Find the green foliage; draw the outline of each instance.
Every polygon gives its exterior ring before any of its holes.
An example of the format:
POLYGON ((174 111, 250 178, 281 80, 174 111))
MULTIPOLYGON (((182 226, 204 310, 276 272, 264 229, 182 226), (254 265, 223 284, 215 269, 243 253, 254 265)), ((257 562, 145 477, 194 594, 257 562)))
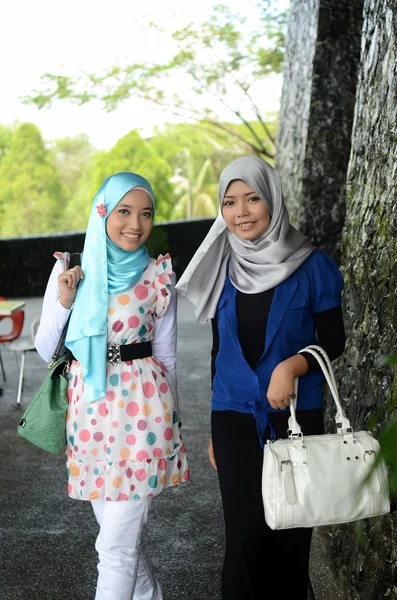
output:
POLYGON ((385 407, 385 409, 376 415, 373 420, 376 428, 386 420, 386 424, 383 429, 379 439, 382 455, 388 467, 389 473, 389 481, 391 496, 397 499, 397 447, 396 443, 397 437, 397 355, 392 355, 385 358, 384 363, 392 367, 394 371, 394 376, 393 380, 390 400, 385 407))
POLYGON ((179 154, 180 161, 181 166, 175 171, 174 175, 170 181, 175 185, 175 193, 177 200, 173 213, 173 219, 184 218, 216 216, 218 206, 216 201, 214 201, 211 194, 213 190, 208 182, 208 175, 211 164, 211 159, 206 159, 198 172, 195 172, 189 150, 183 148, 179 154))
POLYGON ((0 161, 9 148, 11 143, 12 136, 12 132, 11 128, 0 125, 0 161))
POLYGON ((172 175, 172 168, 162 157, 155 153, 149 142, 142 138, 137 131, 132 131, 120 139, 111 150, 95 153, 82 171, 79 184, 75 194, 71 199, 66 210, 67 219, 74 225, 69 229, 85 229, 95 193, 106 178, 118 172, 127 171, 137 172, 148 179, 152 186, 156 202, 156 221, 168 221, 172 212, 172 187, 169 181, 172 175))
POLYGON ((8 147, 0 161, 0 236, 19 236, 50 231, 56 231, 62 229, 65 190, 61 183, 56 169, 52 162, 50 154, 45 146, 39 130, 34 124, 24 123, 16 127, 12 133, 8 147))
MULTIPOLYGON (((149 180, 154 190, 156 201, 156 222, 190 217, 215 216, 218 210, 217 188, 220 174, 227 164, 236 157, 252 153, 245 141, 230 135, 227 129, 232 127, 238 135, 243 126, 229 123, 215 134, 208 124, 181 123, 176 125, 167 125, 155 131, 153 136, 147 139, 142 138, 136 130, 122 137, 109 151, 98 151, 92 147, 86 134, 54 140, 47 148, 36 126, 29 124, 22 124, 12 129, 0 126, 0 183, 0 206, 1 216, 0 235, 9 236, 72 230, 85 230, 94 196, 101 183, 110 175, 122 171, 132 171, 140 173, 149 180)), ((277 123, 274 118, 268 125, 275 131, 277 123)), ((251 128, 261 127, 257 122, 251 122, 251 128)))
POLYGON ((101 74, 82 73, 76 78, 47 73, 42 78, 44 88, 25 97, 24 102, 35 104, 39 109, 50 105, 60 99, 82 104, 98 98, 109 111, 113 110, 124 100, 133 96, 161 106, 176 114, 196 120, 199 126, 225 132, 238 143, 244 143, 247 153, 270 158, 275 155, 274 134, 261 110, 259 97, 255 98, 258 81, 273 73, 281 73, 284 49, 285 14, 271 10, 271 2, 261 2, 262 10, 258 7, 258 17, 253 27, 240 13, 233 14, 226 5, 214 6, 212 15, 203 23, 196 25, 190 24, 172 34, 172 38, 177 44, 178 50, 170 60, 156 64, 136 63, 125 66, 111 66, 101 74), (219 116, 220 109, 229 110, 233 121, 240 123, 240 129, 220 121, 219 116), (178 93, 170 82, 175 75, 184 83, 178 86, 178 93), (253 128, 252 121, 257 122, 253 128))
POLYGON ((51 147, 51 153, 55 164, 59 172, 61 181, 67 188, 70 196, 76 194, 82 176, 87 166, 97 152, 90 142, 87 134, 82 133, 73 138, 67 137, 55 140, 51 147))

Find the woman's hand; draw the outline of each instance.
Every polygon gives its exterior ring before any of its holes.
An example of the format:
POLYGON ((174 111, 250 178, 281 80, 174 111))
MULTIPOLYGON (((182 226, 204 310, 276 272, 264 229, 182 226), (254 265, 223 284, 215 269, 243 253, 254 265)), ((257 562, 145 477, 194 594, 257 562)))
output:
POLYGON ((294 389, 294 381, 295 377, 307 374, 308 366, 307 362, 302 355, 297 354, 277 365, 272 374, 267 394, 268 401, 273 409, 278 409, 282 410, 291 404, 289 397, 295 398, 294 389))
POLYGON ((83 272, 80 266, 75 266, 75 267, 64 272, 58 276, 58 282, 60 293, 60 302, 63 307, 67 309, 70 309, 75 299, 77 288, 78 283, 84 278, 83 272))
POLYGON ((212 436, 211 436, 209 441, 208 448, 208 452, 209 460, 213 468, 217 471, 217 467, 214 455, 212 439, 212 436))

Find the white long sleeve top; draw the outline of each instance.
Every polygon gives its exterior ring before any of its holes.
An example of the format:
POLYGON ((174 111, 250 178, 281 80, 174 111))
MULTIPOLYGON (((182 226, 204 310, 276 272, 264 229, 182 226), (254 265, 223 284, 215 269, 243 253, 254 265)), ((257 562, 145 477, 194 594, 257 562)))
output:
MULTIPOLYGON (((65 325, 72 309, 67 309, 62 306, 59 300, 59 292, 58 277, 64 270, 64 263, 62 259, 58 259, 53 268, 47 286, 44 297, 39 329, 35 338, 35 346, 40 356, 48 363, 55 351, 65 325)), ((154 320, 153 338, 152 342, 153 356, 164 364, 171 378, 175 391, 177 390, 176 364, 177 334, 177 294, 175 288, 176 278, 173 272, 170 304, 164 316, 154 320)))

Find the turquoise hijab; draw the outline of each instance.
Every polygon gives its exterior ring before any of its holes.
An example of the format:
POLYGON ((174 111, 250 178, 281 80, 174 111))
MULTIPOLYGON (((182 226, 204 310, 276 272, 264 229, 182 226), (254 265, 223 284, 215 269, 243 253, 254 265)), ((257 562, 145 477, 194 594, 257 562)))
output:
POLYGON ((122 172, 114 175, 104 181, 94 198, 88 223, 82 258, 82 269, 85 277, 79 284, 70 320, 65 343, 82 366, 84 385, 84 401, 91 402, 106 396, 107 330, 108 294, 121 294, 138 282, 150 260, 146 246, 142 245, 136 251, 130 252, 124 250, 111 241, 106 234, 106 219, 126 193, 136 188, 144 189, 150 196, 155 210, 154 194, 151 187, 146 179, 135 173, 122 172))

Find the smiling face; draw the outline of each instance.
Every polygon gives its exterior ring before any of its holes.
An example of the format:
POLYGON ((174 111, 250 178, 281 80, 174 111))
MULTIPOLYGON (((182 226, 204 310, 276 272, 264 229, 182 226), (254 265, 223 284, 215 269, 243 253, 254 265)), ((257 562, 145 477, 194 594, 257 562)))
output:
POLYGON ((253 241, 261 237, 268 227, 271 220, 271 214, 263 199, 259 197, 257 193, 245 183, 240 180, 233 180, 227 188, 222 204, 222 215, 228 229, 239 237, 245 240, 253 241))
POLYGON ((134 189, 127 192, 110 214, 106 223, 106 229, 108 237, 119 247, 127 251, 135 251, 146 241, 151 232, 153 224, 153 208, 152 201, 148 193, 141 189, 134 189))

